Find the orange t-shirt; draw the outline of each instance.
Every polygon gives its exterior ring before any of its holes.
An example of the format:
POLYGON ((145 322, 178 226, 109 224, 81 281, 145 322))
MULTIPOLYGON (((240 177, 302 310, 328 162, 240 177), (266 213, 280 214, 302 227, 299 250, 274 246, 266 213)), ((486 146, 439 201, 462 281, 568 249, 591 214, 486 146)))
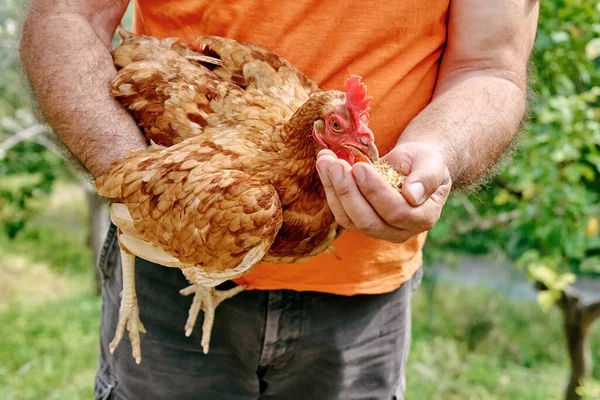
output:
MULTIPOLYGON (((381 155, 389 152, 406 126, 430 101, 436 81, 440 60, 446 40, 447 14, 450 0, 346 0, 300 0, 271 2, 259 0, 210 1, 206 0, 136 0, 133 30, 137 33, 163 37, 176 37, 188 41, 197 35, 218 35, 258 44, 289 60, 324 89, 342 89, 345 78, 353 74, 361 75, 372 97, 370 126, 374 133, 381 155)), ((411 277, 421 265, 425 233, 402 244, 396 244, 372 239, 354 232, 345 232, 333 244, 341 260, 326 252, 305 263, 278 265, 259 265, 236 282, 248 285, 249 289, 283 289, 318 291, 345 295, 385 293, 394 290, 411 277)))

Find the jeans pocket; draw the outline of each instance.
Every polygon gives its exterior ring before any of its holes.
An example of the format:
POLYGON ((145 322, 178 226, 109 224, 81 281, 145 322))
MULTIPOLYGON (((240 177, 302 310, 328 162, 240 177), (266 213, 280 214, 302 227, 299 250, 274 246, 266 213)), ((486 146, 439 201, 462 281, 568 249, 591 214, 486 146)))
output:
POLYGON ((111 223, 102 248, 98 258, 98 268, 102 273, 103 281, 111 279, 115 268, 118 261, 119 249, 117 241, 117 227, 111 223))

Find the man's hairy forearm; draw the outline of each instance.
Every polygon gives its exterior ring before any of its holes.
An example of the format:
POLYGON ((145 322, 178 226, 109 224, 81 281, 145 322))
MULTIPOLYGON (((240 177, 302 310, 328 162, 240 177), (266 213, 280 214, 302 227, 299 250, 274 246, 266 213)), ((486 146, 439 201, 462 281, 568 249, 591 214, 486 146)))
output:
POLYGON ((440 148, 444 156, 452 178, 454 189, 467 190, 474 187, 485 179, 501 157, 510 147, 519 130, 526 108, 526 91, 500 74, 489 74, 485 72, 464 72, 441 84, 432 101, 410 124, 401 136, 399 143, 418 141, 425 141, 440 148))
POLYGON ((77 13, 55 13, 37 10, 34 3, 31 9, 24 28, 21 44, 21 59, 35 96, 45 117, 60 138, 95 178, 106 172, 113 160, 123 157, 127 152, 145 148, 146 144, 134 120, 110 95, 110 83, 116 72, 113 64, 108 41, 100 37, 86 17, 77 13))
POLYGON ((452 178, 453 187, 460 190, 471 189, 488 177, 500 158, 511 146, 518 132, 526 110, 527 92, 527 65, 535 36, 539 5, 538 0, 453 0, 450 4, 447 39, 443 55, 433 100, 410 124, 400 138, 400 142, 425 141, 440 148, 452 178))

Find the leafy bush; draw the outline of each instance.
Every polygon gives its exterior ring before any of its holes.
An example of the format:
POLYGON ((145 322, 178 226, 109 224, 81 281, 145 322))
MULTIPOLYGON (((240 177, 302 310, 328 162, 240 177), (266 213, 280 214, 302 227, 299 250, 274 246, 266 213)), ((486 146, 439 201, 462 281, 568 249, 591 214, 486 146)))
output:
POLYGON ((531 84, 534 93, 531 105, 531 120, 521 140, 519 150, 501 174, 486 189, 467 197, 459 195, 450 200, 438 225, 431 233, 429 246, 435 247, 443 245, 475 252, 486 252, 497 248, 515 259, 521 259, 527 265, 540 265, 563 272, 590 273, 600 272, 600 239, 599 235, 600 199, 600 26, 600 3, 583 0, 540 2, 540 19, 532 60, 534 69, 531 84), (478 224, 482 227, 458 236, 456 228, 473 219, 483 222, 507 222, 491 229, 484 223, 478 224))

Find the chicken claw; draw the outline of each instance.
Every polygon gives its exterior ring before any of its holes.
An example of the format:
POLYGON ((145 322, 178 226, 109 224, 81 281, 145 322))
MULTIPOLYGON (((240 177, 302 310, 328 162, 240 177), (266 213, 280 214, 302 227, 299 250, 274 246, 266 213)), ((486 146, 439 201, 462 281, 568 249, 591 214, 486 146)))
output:
POLYGON ((190 308, 188 318, 185 327, 185 335, 189 337, 193 330, 199 311, 203 310, 205 314, 202 329, 202 336, 201 343, 204 354, 208 353, 215 312, 216 307, 223 301, 232 297, 245 290, 246 286, 240 286, 224 291, 217 290, 213 287, 207 287, 196 284, 180 290, 180 294, 186 296, 195 293, 194 298, 190 308))
POLYGON ((141 349, 139 332, 147 333, 145 328, 139 318, 139 311, 135 286, 135 256, 120 245, 121 251, 123 282, 123 290, 121 296, 121 302, 119 312, 119 317, 114 338, 109 346, 110 354, 114 353, 123 336, 125 328, 127 328, 132 348, 132 354, 137 364, 141 363, 141 349))

